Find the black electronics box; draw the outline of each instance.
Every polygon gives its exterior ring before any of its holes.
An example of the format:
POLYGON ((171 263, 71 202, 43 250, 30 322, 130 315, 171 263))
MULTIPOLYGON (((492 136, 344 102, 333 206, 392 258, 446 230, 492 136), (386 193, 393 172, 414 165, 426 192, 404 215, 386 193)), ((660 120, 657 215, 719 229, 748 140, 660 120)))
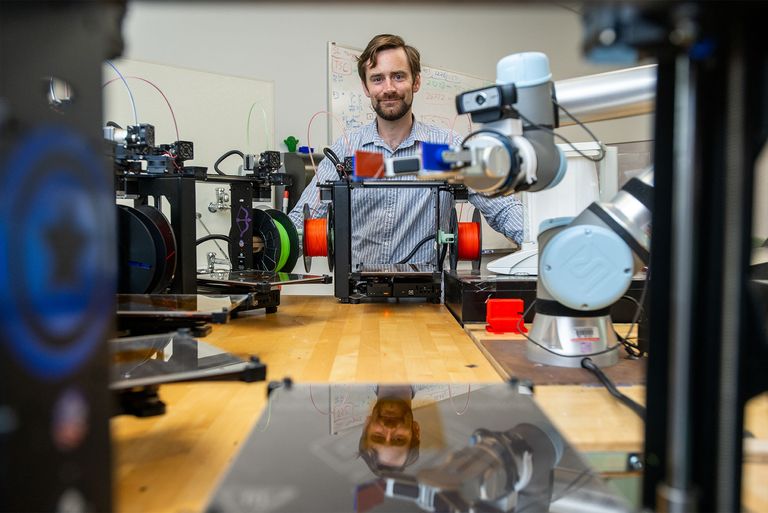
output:
MULTIPOLYGON (((445 291, 444 302, 446 306, 460 323, 486 323, 486 300, 491 299, 522 299, 526 310, 536 298, 537 277, 533 276, 515 276, 499 275, 485 271, 458 271, 445 271, 444 276, 445 291)), ((635 301, 625 298, 620 300, 611 307, 612 320, 616 323, 631 323, 637 313, 638 305, 635 301)), ((645 282, 644 278, 635 278, 626 294, 639 302, 645 282)), ((532 322, 535 309, 531 308, 525 316, 525 322, 532 322)))

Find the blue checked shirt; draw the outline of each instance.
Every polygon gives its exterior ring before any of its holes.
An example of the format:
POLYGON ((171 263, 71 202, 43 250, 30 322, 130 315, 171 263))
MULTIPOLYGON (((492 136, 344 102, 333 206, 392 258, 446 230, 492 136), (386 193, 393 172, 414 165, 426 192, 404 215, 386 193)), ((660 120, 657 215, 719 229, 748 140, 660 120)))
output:
MULTIPOLYGON (((371 265, 396 263, 406 257, 419 242, 428 235, 436 233, 433 196, 429 188, 378 187, 378 188, 354 188, 351 193, 352 269, 359 264, 371 265)), ((386 157, 416 156, 421 142, 458 144, 462 141, 456 133, 443 128, 415 121, 410 135, 394 150, 378 135, 376 121, 348 133, 348 145, 342 136, 331 147, 341 160, 359 150, 382 153, 386 157)), ((468 199, 482 214, 492 228, 520 244, 523 236, 523 206, 515 196, 491 198, 470 190, 468 199)), ((339 179, 333 164, 325 158, 318 166, 316 175, 307 186, 289 217, 299 230, 303 229, 303 205, 309 205, 312 219, 326 216, 328 204, 320 201, 317 183, 335 181, 339 179)), ((416 264, 436 264, 435 244, 431 242, 423 245, 408 262, 416 264)), ((452 195, 446 191, 440 197, 441 229, 448 230, 452 195)), ((398 176, 387 180, 414 180, 416 176, 398 176)))

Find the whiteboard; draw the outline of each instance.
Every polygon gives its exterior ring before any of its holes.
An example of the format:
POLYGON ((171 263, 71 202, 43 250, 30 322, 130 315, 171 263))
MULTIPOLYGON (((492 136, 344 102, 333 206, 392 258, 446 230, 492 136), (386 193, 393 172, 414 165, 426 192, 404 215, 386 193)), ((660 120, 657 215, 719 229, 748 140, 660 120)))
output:
MULTIPOLYGON (((330 117, 328 131, 330 135, 329 144, 341 136, 340 123, 347 131, 371 122, 376 116, 370 105, 370 100, 365 96, 357 70, 357 59, 362 52, 358 49, 347 47, 331 42, 328 46, 328 70, 329 110, 339 122, 330 117)), ((455 96, 462 92, 483 87, 493 83, 493 81, 439 68, 422 65, 421 78, 421 88, 414 96, 413 112, 417 120, 426 123, 453 129, 461 135, 467 135, 471 130, 468 116, 457 116, 455 105, 455 96)))
MULTIPOLYGON (((208 174, 214 174, 213 163, 228 150, 237 149, 246 153, 257 153, 274 148, 274 82, 218 74, 128 59, 111 61, 125 78, 133 94, 139 123, 148 123, 155 126, 155 145, 176 142, 177 137, 171 112, 162 95, 147 80, 159 88, 172 106, 179 132, 178 139, 194 142, 194 159, 185 164, 208 167, 208 174)), ((112 67, 105 63, 103 67, 103 122, 114 121, 123 127, 135 123, 128 91, 112 67)), ((215 198, 215 189, 223 184, 197 183, 196 188, 196 211, 202 215, 196 222, 198 239, 207 234, 204 225, 213 233, 228 234, 230 227, 230 212, 224 209, 214 213, 208 212, 208 206, 215 198)), ((227 257, 224 243, 205 242, 197 247, 197 268, 205 267, 207 251, 214 251, 219 259, 227 257)), ((226 173, 235 174, 242 161, 236 156, 231 156, 219 166, 226 173)))

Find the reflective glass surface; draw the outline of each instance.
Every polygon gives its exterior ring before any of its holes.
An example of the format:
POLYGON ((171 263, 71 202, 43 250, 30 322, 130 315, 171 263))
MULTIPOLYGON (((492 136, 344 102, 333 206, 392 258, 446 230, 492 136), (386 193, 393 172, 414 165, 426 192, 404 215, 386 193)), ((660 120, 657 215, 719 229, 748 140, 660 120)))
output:
POLYGON ((247 299, 248 295, 242 295, 162 294, 145 295, 131 294, 117 294, 117 314, 121 316, 140 316, 144 317, 158 315, 164 317, 183 317, 187 318, 198 317, 205 319, 223 313, 228 313, 235 309, 247 299))
POLYGON ((211 273, 204 273, 196 275, 198 282, 203 283, 219 284, 224 283, 239 285, 254 285, 258 286, 267 285, 282 285, 294 283, 305 283, 322 282, 325 277, 321 275, 309 275, 277 272, 257 271, 249 270, 251 271, 215 271, 211 273))
POLYGON ((516 511, 630 511, 629 505, 597 476, 557 432, 525 391, 509 385, 325 385, 284 386, 272 392, 267 408, 209 504, 209 512, 269 511, 274 512, 319 512, 516 511))
POLYGON ((146 385, 235 375, 244 370, 247 365, 245 361, 216 347, 197 340, 187 334, 171 333, 166 334, 108 340, 111 359, 110 372, 110 388, 116 390, 146 385))

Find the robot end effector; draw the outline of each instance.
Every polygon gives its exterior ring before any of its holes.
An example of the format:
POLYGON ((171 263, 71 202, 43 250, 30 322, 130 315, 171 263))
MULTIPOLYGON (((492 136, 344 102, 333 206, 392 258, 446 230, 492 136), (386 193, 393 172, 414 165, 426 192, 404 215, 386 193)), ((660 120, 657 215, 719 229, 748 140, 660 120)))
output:
MULTIPOLYGON (((456 99, 457 113, 469 114, 474 122, 483 124, 482 128, 467 136, 459 149, 434 148, 439 152, 438 160, 443 166, 433 166, 447 172, 449 179, 459 180, 475 191, 491 196, 506 195, 522 191, 534 192, 553 187, 562 179, 566 169, 566 158, 554 142, 553 129, 559 126, 553 86, 547 58, 543 53, 529 52, 507 56, 497 63, 497 84, 458 95, 456 99)), ((430 167, 425 156, 425 168, 430 167)))

